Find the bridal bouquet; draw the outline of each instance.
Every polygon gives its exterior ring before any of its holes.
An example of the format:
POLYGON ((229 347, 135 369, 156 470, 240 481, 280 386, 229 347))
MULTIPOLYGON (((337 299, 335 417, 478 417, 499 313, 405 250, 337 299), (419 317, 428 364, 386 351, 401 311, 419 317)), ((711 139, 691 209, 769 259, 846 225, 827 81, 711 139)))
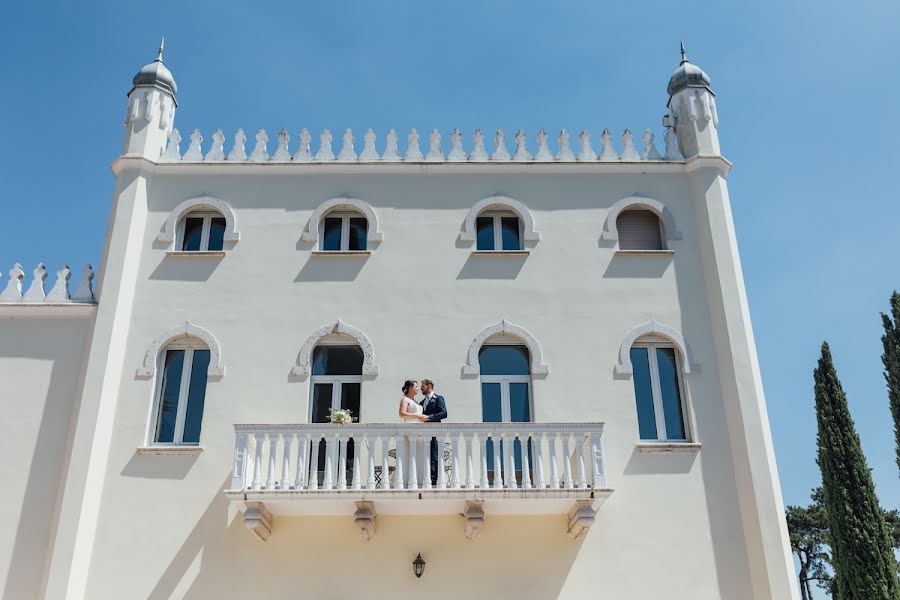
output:
POLYGON ((348 409, 337 409, 331 408, 329 411, 329 421, 334 424, 339 424, 344 425, 356 421, 356 418, 352 416, 352 412, 348 409))

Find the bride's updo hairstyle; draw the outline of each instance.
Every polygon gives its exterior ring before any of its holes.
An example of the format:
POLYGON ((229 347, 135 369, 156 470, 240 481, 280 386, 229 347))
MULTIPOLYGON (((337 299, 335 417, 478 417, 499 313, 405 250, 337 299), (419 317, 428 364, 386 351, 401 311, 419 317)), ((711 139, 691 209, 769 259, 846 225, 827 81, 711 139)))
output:
POLYGON ((402 388, 402 392, 405 396, 411 388, 418 383, 417 382, 416 380, 406 380, 402 388))

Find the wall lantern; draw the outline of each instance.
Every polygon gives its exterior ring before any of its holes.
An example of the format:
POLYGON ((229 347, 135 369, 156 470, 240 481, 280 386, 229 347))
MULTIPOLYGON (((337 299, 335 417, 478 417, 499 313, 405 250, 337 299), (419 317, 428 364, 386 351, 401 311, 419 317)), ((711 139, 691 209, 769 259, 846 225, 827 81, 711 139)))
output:
POLYGON ((413 563, 414 572, 417 578, 421 577, 424 571, 425 566, 425 562, 422 558, 420 553, 419 553, 413 563))

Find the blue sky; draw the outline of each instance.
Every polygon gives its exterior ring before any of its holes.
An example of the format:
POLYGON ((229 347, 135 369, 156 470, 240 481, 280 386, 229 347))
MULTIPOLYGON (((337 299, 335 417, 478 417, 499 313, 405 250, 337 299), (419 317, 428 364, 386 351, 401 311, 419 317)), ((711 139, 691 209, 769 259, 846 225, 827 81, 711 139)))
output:
POLYGON ((109 166, 121 148, 126 97, 134 72, 154 58, 160 35, 167 36, 166 61, 179 83, 177 124, 185 138, 197 126, 208 140, 212 130, 267 129, 272 143, 279 128, 341 131, 352 126, 359 142, 364 129, 440 129, 528 131, 591 128, 596 144, 600 130, 653 129, 661 139, 667 79, 678 62, 678 40, 684 37, 690 58, 709 73, 717 97, 723 153, 735 164, 729 185, 786 503, 805 503, 818 478, 811 376, 823 338, 830 343, 884 505, 900 506, 900 487, 880 358, 880 311, 886 309, 891 290, 899 287, 896 174, 900 161, 897 98, 900 93, 900 2, 600 2, 467 1, 439 3, 406 0, 393 2, 20 2, 7 4, 0 27, 1 111, 5 141, 0 147, 0 263, 4 282, 10 265, 19 260, 29 272, 41 260, 52 270, 67 261, 77 272, 85 262, 98 263, 114 186, 109 166))

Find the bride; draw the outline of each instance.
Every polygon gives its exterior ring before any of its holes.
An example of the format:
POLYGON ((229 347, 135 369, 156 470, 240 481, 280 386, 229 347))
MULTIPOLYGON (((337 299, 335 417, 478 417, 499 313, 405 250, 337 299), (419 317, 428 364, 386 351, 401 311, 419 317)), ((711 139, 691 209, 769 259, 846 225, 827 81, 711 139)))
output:
MULTIPOLYGON (((419 391, 418 381, 412 380, 406 380, 402 388, 403 395, 400 400, 399 411, 399 417, 405 422, 415 423, 427 421, 428 417, 424 415, 422 406, 413 399, 419 391)), ((408 436, 403 436, 402 443, 398 443, 397 459, 399 468, 402 464, 402 479, 404 487, 408 487, 410 470, 410 441, 408 436)), ((417 469, 417 481, 421 482, 422 473, 420 473, 421 469, 417 469)), ((422 448, 417 446, 416 456, 421 456, 422 448)))

